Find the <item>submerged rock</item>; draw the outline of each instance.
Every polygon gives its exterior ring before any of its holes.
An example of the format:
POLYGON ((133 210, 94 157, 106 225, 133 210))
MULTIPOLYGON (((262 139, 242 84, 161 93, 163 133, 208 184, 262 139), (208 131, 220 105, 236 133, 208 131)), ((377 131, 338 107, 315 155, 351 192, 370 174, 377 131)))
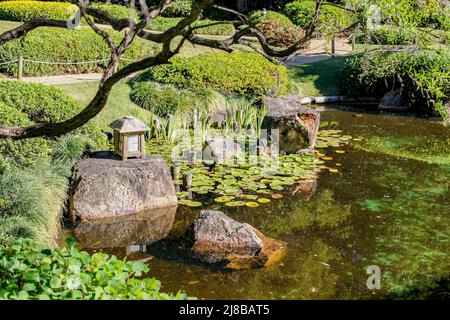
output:
POLYGON ((284 152, 288 154, 295 153, 300 149, 305 148, 313 149, 316 144, 318 131, 320 124, 320 113, 310 108, 302 106, 300 99, 293 97, 286 96, 277 98, 266 98, 261 101, 268 109, 268 114, 263 123, 263 129, 279 129, 279 143, 280 151, 284 152))
POLYGON ((399 112, 406 111, 411 108, 410 107, 407 96, 401 89, 398 89, 390 91, 384 95, 380 103, 379 104, 379 110, 384 111, 388 111, 399 112))
POLYGON ((224 264, 227 268, 236 269, 245 269, 263 267, 271 264, 283 257, 286 246, 283 242, 265 237, 262 233, 248 224, 244 223, 240 223, 230 218, 220 211, 214 211, 206 210, 201 212, 198 218, 193 224, 185 236, 187 239, 190 249, 195 257, 207 263, 217 263, 224 264))
POLYGON ((171 207, 155 209, 130 215, 98 219, 90 221, 81 222, 76 224, 74 230, 74 235, 78 241, 84 246, 92 249, 111 248, 125 248, 135 244, 144 245, 148 245, 154 242, 165 238, 171 230, 173 225, 177 208, 175 205, 171 207))
POLYGON ((235 157, 239 157, 242 153, 242 150, 239 144, 238 144, 231 139, 218 136, 214 137, 208 137, 206 140, 206 145, 203 151, 203 159, 213 161, 216 163, 220 163, 220 162, 232 159, 235 157))
POLYGON ((161 157, 146 157, 141 159, 131 159, 124 161, 106 158, 89 158, 79 161, 75 168, 74 182, 70 198, 69 217, 74 222, 78 220, 89 221, 97 219, 122 216, 155 209, 176 206, 177 200, 175 189, 167 163, 161 157))

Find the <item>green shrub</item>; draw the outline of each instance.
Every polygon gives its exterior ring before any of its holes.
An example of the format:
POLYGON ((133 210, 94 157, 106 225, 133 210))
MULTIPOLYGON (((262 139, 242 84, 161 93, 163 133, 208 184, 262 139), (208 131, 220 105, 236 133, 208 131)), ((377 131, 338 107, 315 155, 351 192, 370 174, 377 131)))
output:
POLYGON ((188 90, 181 90, 172 85, 161 85, 157 83, 149 81, 145 81, 143 82, 134 82, 132 85, 131 100, 141 107, 152 112, 159 117, 166 117, 170 114, 188 113, 192 111, 194 107, 203 110, 208 109, 214 102, 218 95, 214 91, 207 89, 195 92, 188 90))
POLYGON ((19 21, 28 20, 32 18, 47 17, 45 18, 60 20, 68 20, 76 11, 77 7, 69 3, 61 2, 26 1, 8 1, 4 2, 0 2, 0 20, 4 20, 19 21))
MULTIPOLYGON (((70 118, 80 112, 85 107, 74 100, 59 89, 39 84, 27 83, 16 81, 4 80, 0 80, 0 102, 12 108, 17 112, 21 112, 27 116, 29 122, 17 123, 18 125, 24 125, 41 122, 59 122, 70 118)), ((92 139, 93 144, 100 147, 106 145, 106 140, 105 136, 95 124, 89 123, 75 131, 88 136, 92 139)), ((3 123, 3 118, 1 118, 0 123, 3 123)), ((11 123, 11 125, 15 125, 16 123, 11 123)))
POLYGON ((265 17, 261 11, 256 11, 250 14, 250 21, 265 37, 267 41, 270 45, 281 47, 287 47, 292 45, 303 37, 304 33, 302 28, 294 25, 287 17, 277 12, 267 11, 265 17))
MULTIPOLYGON (((120 5, 104 3, 92 3, 89 7, 99 9, 106 12, 107 13, 112 17, 118 19, 122 19, 132 17, 137 21, 139 17, 138 11, 132 8, 120 5)), ((102 23, 105 21, 101 21, 95 20, 95 22, 102 23)))
POLYGON ((286 16, 278 12, 267 10, 265 16, 262 11, 259 10, 257 11, 250 12, 249 19, 252 25, 257 25, 257 24, 269 21, 278 21, 282 24, 283 24, 287 26, 291 26, 293 24, 291 20, 286 16))
MULTIPOLYGON (((213 25, 198 29, 193 32, 196 34, 200 34, 223 35, 233 35, 235 32, 235 27, 231 24, 219 24, 217 25, 213 25)), ((155 20, 151 21, 147 27, 152 30, 160 31, 164 31, 176 25, 182 18, 157 17, 155 20)), ((203 20, 198 20, 193 23, 192 26, 198 26, 202 25, 204 26, 218 21, 206 19, 201 19, 203 20)))
MULTIPOLYGON (((162 16, 167 17, 182 17, 187 16, 190 14, 192 6, 193 0, 174 0, 166 9, 162 14, 162 16)), ((155 6, 159 5, 161 1, 157 0, 151 0, 151 5, 155 6)))
POLYGON ((392 88, 399 87, 402 82, 412 105, 418 108, 426 106, 431 110, 437 112, 446 118, 444 104, 450 100, 450 51, 446 50, 424 50, 417 52, 378 52, 366 55, 358 55, 346 61, 343 73, 343 86, 350 94, 361 94, 382 95, 392 88))
POLYGON ((450 32, 443 30, 437 30, 422 28, 422 30, 415 28, 403 28, 391 25, 382 25, 377 28, 370 30, 364 32, 360 31, 356 33, 356 42, 359 43, 371 44, 390 45, 411 45, 416 43, 425 44, 434 44, 439 43, 446 44, 450 44, 450 32))
MULTIPOLYGON (((28 62, 24 62, 24 75, 29 76, 42 76, 64 74, 71 74, 95 72, 101 72, 108 62, 110 55, 110 50, 102 38, 90 29, 84 28, 76 30, 72 30, 52 28, 40 28, 30 32, 24 39, 11 41, 0 47, 0 61, 9 61, 17 59, 17 55, 22 55, 25 59, 37 61, 70 63, 103 60, 105 61, 86 64, 57 65, 28 62)), ((145 47, 142 41, 134 41, 126 53, 125 58, 129 60, 137 60, 147 55, 148 51, 145 47)), ((17 73, 17 64, 13 64, 0 66, 0 72, 12 76, 17 73)), ((110 31, 113 37, 116 42, 120 41, 121 35, 116 32, 110 31)), ((126 65, 129 61, 122 61, 120 66, 126 65)))
POLYGON ((137 279, 149 271, 148 266, 141 262, 129 262, 100 252, 91 255, 86 252, 80 251, 73 247, 55 249, 39 243, 23 239, 14 243, 11 247, 0 250, 0 299, 58 299, 115 300, 150 300, 187 299, 186 295, 180 292, 176 295, 159 292, 161 285, 159 281, 153 278, 137 279))
MULTIPOLYGON (((324 34, 336 33, 337 28, 344 28, 350 26, 355 17, 348 11, 334 6, 323 4, 321 10, 317 31, 324 34)), ((312 22, 315 11, 315 1, 309 0, 301 0, 288 3, 285 7, 284 14, 295 24, 304 28, 308 26, 312 22)))
POLYGON ((368 30, 364 33, 360 31, 356 35, 356 42, 359 43, 377 44, 388 45, 410 45, 415 43, 419 36, 418 31, 416 30, 406 30, 406 29, 388 25, 383 25, 378 28, 372 30, 368 30))
POLYGON ((201 90, 207 88, 224 93, 251 94, 256 95, 283 95, 287 90, 287 71, 286 67, 273 64, 258 54, 254 53, 219 53, 217 54, 206 54, 186 58, 178 57, 172 59, 171 64, 159 66, 151 68, 137 76, 134 81, 153 81, 165 84, 172 84, 180 88, 196 90, 201 90))
MULTIPOLYGON (((51 153, 51 148, 49 142, 42 138, 35 138, 31 139, 27 139, 20 141, 9 139, 0 139, 0 153, 9 160, 22 166, 28 166, 40 161, 51 153)), ((32 124, 26 113, 23 112, 14 107, 6 105, 6 104, 0 101, 0 123, 4 125, 13 126, 23 126, 32 124)))

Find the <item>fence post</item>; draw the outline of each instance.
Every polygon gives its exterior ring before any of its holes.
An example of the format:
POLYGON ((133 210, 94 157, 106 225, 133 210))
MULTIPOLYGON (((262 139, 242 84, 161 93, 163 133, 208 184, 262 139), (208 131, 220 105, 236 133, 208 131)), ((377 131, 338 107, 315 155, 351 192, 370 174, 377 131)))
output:
POLYGON ((355 51, 356 41, 356 35, 355 31, 352 35, 351 42, 352 40, 352 51, 355 51))
POLYGON ((18 62, 17 78, 20 82, 22 80, 23 76, 23 66, 24 66, 23 62, 23 57, 24 56, 20 55, 18 57, 17 64, 18 62))
POLYGON ((334 35, 331 41, 331 49, 332 57, 334 58, 336 54, 336 43, 334 35))

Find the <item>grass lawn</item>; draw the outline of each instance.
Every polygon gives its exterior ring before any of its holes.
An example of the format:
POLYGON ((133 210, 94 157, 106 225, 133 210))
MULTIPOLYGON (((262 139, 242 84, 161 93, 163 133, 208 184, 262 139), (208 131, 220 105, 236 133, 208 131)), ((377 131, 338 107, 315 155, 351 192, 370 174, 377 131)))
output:
MULTIPOLYGON (((115 85, 109 97, 107 104, 100 114, 93 119, 103 130, 107 131, 111 130, 108 125, 113 121, 126 115, 130 115, 144 121, 148 120, 150 113, 133 103, 130 99, 130 94, 131 88, 127 85, 125 81, 121 81, 115 85)), ((85 105, 89 103, 96 93, 98 86, 98 82, 90 82, 88 83, 70 84, 58 85, 54 86, 61 89, 76 100, 85 105)))
POLYGON ((302 97, 316 96, 335 95, 340 94, 340 77, 345 61, 349 57, 338 57, 334 58, 329 58, 329 59, 302 65, 295 66, 288 69, 289 79, 289 92, 290 94, 302 97))

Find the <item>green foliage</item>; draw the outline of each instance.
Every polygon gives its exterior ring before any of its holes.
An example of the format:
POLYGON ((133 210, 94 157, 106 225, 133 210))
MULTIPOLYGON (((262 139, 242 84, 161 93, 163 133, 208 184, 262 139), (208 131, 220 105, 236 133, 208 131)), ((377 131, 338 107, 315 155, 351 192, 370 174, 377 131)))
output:
POLYGON ((361 31, 356 34, 356 42, 359 43, 375 44, 388 45, 410 45, 415 43, 419 36, 418 31, 413 29, 406 29, 393 26, 389 25, 382 25, 377 28, 363 32, 361 31))
POLYGON ((450 99, 450 52, 447 50, 425 50, 417 52, 377 52, 366 55, 359 55, 347 60, 343 74, 343 86, 349 93, 382 95, 389 90, 400 86, 401 80, 412 104, 418 107, 424 105, 445 117, 444 103, 450 99))
MULTIPOLYGON (((110 55, 110 51, 103 39, 93 31, 87 28, 72 30, 53 28, 40 28, 30 32, 25 38, 18 40, 11 41, 0 47, 0 61, 9 61, 17 59, 17 56, 21 55, 26 59, 37 61, 71 63, 79 63, 81 64, 47 64, 28 62, 24 62, 24 75, 29 76, 43 76, 63 74, 71 74, 97 72, 101 72, 108 62, 110 55), (105 61, 90 63, 81 63, 83 62, 97 61, 102 60, 105 61)), ((128 64, 130 60, 137 60, 143 57, 148 53, 142 41, 134 41, 125 55, 125 60, 121 61, 120 66, 128 64)), ((13 76, 17 73, 17 63, 0 66, 0 72, 13 76)), ((117 44, 121 39, 121 34, 113 31, 109 31, 117 44)))
POLYGON ((40 84, 26 83, 18 81, 10 81, 4 80, 0 82, 0 101, 21 111, 27 114, 30 120, 34 122, 54 122, 64 120, 74 115, 83 107, 58 89, 40 84))
POLYGON ((359 43, 373 44, 390 45, 411 45, 416 43, 423 44, 434 44, 439 43, 446 44, 450 44, 450 32, 443 30, 437 30, 421 28, 420 30, 415 27, 404 28, 392 25, 382 25, 378 27, 364 32, 360 31, 356 33, 356 42, 359 43))
MULTIPOLYGON (((42 138, 34 138, 32 139, 27 139, 20 141, 5 139, 0 140, 0 154, 6 157, 4 160, 12 161, 21 165, 29 165, 39 161, 44 157, 49 155, 52 150, 48 141, 42 138)), ((2 125, 17 126, 23 126, 32 124, 26 113, 22 112, 14 107, 7 105, 0 101, 0 119, 2 125)))
MULTIPOLYGON (((349 11, 324 3, 321 8, 318 27, 317 30, 321 33, 327 35, 338 32, 338 28, 344 28, 350 26, 355 17, 349 11)), ((284 14, 295 24, 304 28, 311 24, 313 20, 316 6, 315 1, 309 0, 301 0, 288 3, 284 10, 284 14)))
POLYGON ((135 81, 153 81, 165 84, 172 84, 180 88, 196 90, 201 90, 208 88, 224 93, 250 94, 257 95, 281 95, 287 91, 287 72, 286 67, 273 64, 258 54, 254 53, 219 53, 217 54, 205 54, 187 58, 179 57, 172 59, 171 64, 154 67, 138 75, 135 81))
MULTIPOLYGON (((17 81, 4 80, 0 82, 0 123, 5 125, 18 126, 29 125, 33 123, 46 122, 58 122, 68 119, 81 111, 84 107, 68 96, 59 89, 39 84, 26 83, 17 81)), ((30 165, 41 160, 41 158, 50 154, 52 141, 41 138, 33 138, 21 141, 9 140, 0 141, 0 149, 3 155, 7 156, 20 165, 30 165)), ((75 131, 85 135, 90 139, 90 144, 100 147, 106 145, 106 137, 95 124, 89 123, 84 126, 75 131)))
POLYGON ((0 20, 22 21, 34 18, 45 17, 50 19, 63 20, 69 19, 76 11, 77 7, 69 3, 63 2, 54 2, 32 1, 7 1, 5 2, 0 2, 0 20))
POLYGON ((214 102, 218 95, 213 91, 209 89, 201 90, 195 92, 188 90, 180 90, 172 85, 161 85, 157 83, 149 81, 145 81, 143 82, 134 82, 132 85, 133 88, 130 96, 132 101, 141 107, 152 112, 159 117, 166 117, 170 114, 174 115, 180 113, 184 113, 186 114, 192 111, 194 107, 203 110, 208 109, 214 102))
MULTIPOLYGON (((132 17, 137 21, 138 21, 139 17, 138 11, 132 8, 120 5, 107 3, 92 3, 89 7, 99 9, 107 13, 112 17, 118 19, 123 19, 127 18, 132 17)), ((99 20, 94 22, 103 23, 105 22, 100 20, 99 20)))
POLYGON ((287 26, 291 26, 292 25, 292 21, 286 16, 278 12, 267 10, 265 16, 262 11, 258 10, 259 11, 254 11, 249 15, 249 19, 252 24, 255 25, 269 21, 277 21, 281 24, 283 24, 287 26))
MULTIPOLYGON (((198 29, 194 30, 194 34, 199 34, 222 35, 232 35, 235 33, 235 29, 233 25, 224 23, 215 25, 207 26, 208 25, 218 21, 207 19, 201 19, 203 20, 198 20, 192 23, 192 27, 201 26, 205 26, 205 27, 198 29)), ((160 31, 164 31, 176 25, 182 18, 157 17, 157 18, 150 22, 147 27, 152 30, 160 31)))
POLYGON ((186 295, 180 292, 175 295, 162 293, 159 292, 161 285, 159 281, 153 278, 136 279, 149 271, 148 266, 140 262, 129 262, 100 252, 91 255, 86 252, 80 251, 73 247, 55 249, 39 243, 28 240, 19 240, 10 247, 0 250, 0 298, 24 300, 31 299, 46 300, 50 299, 123 300, 148 300, 187 299, 186 295))
POLYGON ((255 11, 250 16, 251 23, 263 34, 270 45, 281 47, 287 47, 294 44, 304 36, 303 28, 294 25, 287 17, 277 12, 267 11, 265 17, 261 11, 255 11))
MULTIPOLYGON (((167 17, 183 17, 188 15, 191 11, 193 0, 176 0, 172 2, 162 14, 162 16, 167 17)), ((153 5, 157 5, 161 2, 158 0, 153 0, 153 5)))

